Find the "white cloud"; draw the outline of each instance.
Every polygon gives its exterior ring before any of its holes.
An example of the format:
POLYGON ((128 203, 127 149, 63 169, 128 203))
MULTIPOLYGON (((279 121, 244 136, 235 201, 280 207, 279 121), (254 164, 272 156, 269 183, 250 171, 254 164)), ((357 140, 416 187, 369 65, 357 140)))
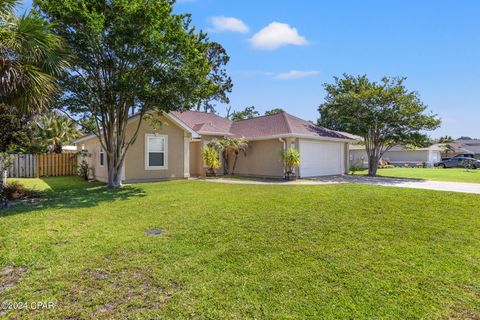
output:
POLYGON ((301 78, 314 77, 319 75, 320 73, 319 71, 313 70, 302 71, 300 70, 289 70, 291 71, 276 74, 275 77, 276 79, 285 80, 299 79, 301 78))
POLYGON ((249 32, 249 28, 242 20, 232 17, 219 16, 215 16, 210 19, 212 20, 211 21, 213 26, 214 27, 210 29, 210 31, 215 32, 220 32, 229 31, 236 32, 245 33, 249 32))
POLYGON ((305 37, 301 36, 296 29, 285 23, 273 22, 268 25, 255 34, 253 36, 250 41, 255 48, 263 50, 273 50, 285 45, 307 45, 308 43, 305 37))

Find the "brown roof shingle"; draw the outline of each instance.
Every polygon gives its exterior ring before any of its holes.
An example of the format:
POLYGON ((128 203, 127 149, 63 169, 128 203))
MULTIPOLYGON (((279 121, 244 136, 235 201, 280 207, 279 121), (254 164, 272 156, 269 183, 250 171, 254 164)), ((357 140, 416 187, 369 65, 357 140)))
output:
POLYGON ((201 134, 207 133, 212 134, 240 136, 251 139, 260 139, 264 137, 271 137, 287 135, 317 138, 322 137, 341 139, 352 139, 352 138, 339 132, 320 127, 310 122, 291 115, 285 112, 281 112, 276 114, 261 116, 250 119, 236 121, 232 121, 212 113, 189 111, 183 112, 172 112, 172 114, 194 130, 201 134))
POLYGON ((192 111, 187 111, 181 112, 175 111, 170 113, 183 122, 193 130, 199 133, 213 133, 221 135, 229 135, 229 133, 232 121, 212 113, 192 111))

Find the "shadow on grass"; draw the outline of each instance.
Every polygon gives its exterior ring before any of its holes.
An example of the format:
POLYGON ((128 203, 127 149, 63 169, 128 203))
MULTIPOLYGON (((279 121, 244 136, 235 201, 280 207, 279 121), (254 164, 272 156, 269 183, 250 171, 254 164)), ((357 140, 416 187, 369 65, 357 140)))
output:
POLYGON ((145 196, 144 192, 141 188, 129 185, 118 189, 111 189, 106 187, 105 184, 96 182, 90 183, 74 177, 57 177, 53 178, 46 178, 42 179, 50 188, 42 192, 42 197, 33 203, 24 203, 16 204, 7 209, 0 211, 0 217, 25 213, 39 210, 58 209, 69 208, 67 209, 86 208, 93 207, 103 202, 110 202, 127 200, 131 198, 145 196))

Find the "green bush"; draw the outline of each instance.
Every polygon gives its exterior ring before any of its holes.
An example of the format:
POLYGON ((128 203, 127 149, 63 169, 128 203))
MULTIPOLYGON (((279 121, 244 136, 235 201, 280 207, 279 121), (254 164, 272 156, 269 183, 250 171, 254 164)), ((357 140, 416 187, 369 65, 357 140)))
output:
POLYGON ((203 148, 202 153, 202 158, 205 163, 209 168, 207 174, 212 176, 215 175, 215 170, 219 168, 220 167, 219 156, 219 151, 213 147, 209 145, 207 145, 203 148))
POLYGON ((287 168, 287 172, 291 172, 290 173, 294 172, 294 169, 300 165, 300 155, 299 151, 293 148, 288 148, 282 152, 281 157, 285 167, 287 168))
POLYGON ((393 165, 380 165, 379 168, 384 169, 395 168, 395 166, 393 165))
POLYGON ((350 174, 354 174, 358 171, 362 171, 364 168, 359 164, 352 164, 349 169, 350 174))

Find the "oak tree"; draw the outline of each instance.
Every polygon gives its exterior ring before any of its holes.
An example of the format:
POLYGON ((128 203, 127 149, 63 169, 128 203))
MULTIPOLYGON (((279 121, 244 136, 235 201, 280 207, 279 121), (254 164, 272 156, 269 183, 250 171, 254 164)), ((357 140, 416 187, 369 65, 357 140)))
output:
POLYGON ((365 75, 359 76, 344 75, 343 78, 335 77, 333 83, 324 85, 327 95, 324 102, 318 109, 320 113, 319 125, 335 130, 344 131, 363 137, 368 158, 368 175, 376 175, 378 164, 383 154, 397 144, 415 146, 423 146, 428 137, 424 134, 424 130, 433 130, 440 126, 440 120, 436 115, 426 112, 427 107, 420 99, 418 93, 407 90, 404 84, 405 78, 395 78, 383 77, 380 82, 370 81, 365 75))
POLYGON ((60 107, 74 119, 86 118, 94 120, 97 135, 106 154, 108 173, 108 187, 121 187, 121 171, 127 151, 137 138, 140 127, 146 115, 193 108, 201 105, 210 106, 212 100, 228 102, 227 94, 231 87, 231 81, 224 68, 229 58, 222 46, 209 40, 206 33, 196 30, 191 24, 191 15, 173 13, 174 1, 160 0, 156 1, 142 0, 34 0, 35 4, 45 19, 54 24, 56 33, 64 38, 73 56, 71 68, 61 84, 64 90, 59 103, 60 107), (127 137, 127 122, 132 113, 139 116, 133 135, 127 137))

